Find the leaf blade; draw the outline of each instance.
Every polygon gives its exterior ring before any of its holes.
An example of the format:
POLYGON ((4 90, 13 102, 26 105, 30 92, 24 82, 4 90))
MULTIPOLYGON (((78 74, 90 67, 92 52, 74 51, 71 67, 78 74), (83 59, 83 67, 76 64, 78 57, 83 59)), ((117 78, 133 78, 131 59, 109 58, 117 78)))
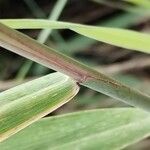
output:
POLYGON ((150 135, 150 117, 148 113, 131 108, 118 108, 116 109, 105 109, 80 112, 59 116, 48 118, 43 119, 33 124, 29 127, 23 130, 15 135, 9 139, 0 144, 1 148, 7 150, 14 148, 21 148, 22 150, 31 149, 37 149, 37 148, 57 150, 60 149, 91 149, 97 149, 101 148, 102 149, 107 150, 111 148, 112 150, 116 149, 120 149, 125 147, 138 141, 150 135), (18 142, 19 144, 20 142, 20 147, 17 147, 18 142))
POLYGON ((1 106, 0 104, 0 139, 1 141, 5 139, 19 131, 35 121, 51 112, 70 100, 71 98, 75 96, 78 91, 78 87, 75 82, 68 77, 62 74, 58 73, 54 73, 54 74, 49 75, 36 80, 37 81, 26 83, 25 85, 17 86, 16 88, 12 89, 0 94, 0 101, 5 101, 1 106), (5 100, 5 99, 3 98, 7 98, 6 102, 5 100), (52 76, 56 76, 52 78, 51 79, 52 76), (38 86, 37 82, 39 82, 38 86), (44 82, 43 84, 42 86, 42 82, 44 82), (55 79, 56 81, 53 80, 55 79))
POLYGON ((16 29, 38 29, 43 28, 62 29, 69 29, 87 37, 106 43, 121 47, 129 49, 136 50, 147 53, 150 53, 150 43, 149 45, 150 39, 150 35, 148 34, 132 31, 125 29, 121 29, 106 27, 101 27, 91 26, 79 24, 65 22, 53 21, 38 19, 1 19, 0 22, 5 24, 6 25, 16 29))
POLYGON ((30 59, 47 67, 63 73, 71 77, 76 80, 79 84, 83 85, 96 91, 117 99, 127 103, 133 106, 135 106, 143 109, 147 111, 150 111, 150 96, 142 93, 127 86, 101 73, 75 60, 46 46, 46 45, 41 44, 29 37, 4 25, 0 23, 0 30, 1 28, 0 37, 0 45, 8 50, 30 59))

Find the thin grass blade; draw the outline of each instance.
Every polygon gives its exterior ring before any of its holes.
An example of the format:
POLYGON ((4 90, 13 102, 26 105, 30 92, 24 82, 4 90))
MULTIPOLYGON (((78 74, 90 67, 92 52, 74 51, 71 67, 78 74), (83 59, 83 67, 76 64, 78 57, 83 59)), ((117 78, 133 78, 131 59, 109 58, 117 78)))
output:
MULTIPOLYGON (((140 7, 146 8, 146 9, 150 9, 150 1, 148 0, 122 0, 133 4, 134 4, 140 7)), ((150 11, 150 10, 149 10, 149 11, 150 11)))
POLYGON ((41 44, 25 35, 8 27, 4 25, 0 24, 0 45, 5 48, 13 52, 25 57, 42 64, 43 65, 47 67, 63 73, 71 77, 77 81, 80 84, 99 92, 127 103, 133 106, 135 106, 143 109, 147 111, 150 111, 150 96, 149 96, 131 88, 105 75, 79 62, 54 50, 46 46, 41 44))
POLYGON ((6 25, 16 29, 39 29, 43 28, 60 29, 69 29, 87 37, 100 41, 117 46, 133 50, 142 51, 140 52, 150 53, 150 35, 145 33, 142 33, 125 29, 114 28, 106 27, 100 27, 84 25, 72 23, 55 21, 44 20, 34 19, 10 19, 2 20, 1 18, 0 22, 5 24, 6 25))

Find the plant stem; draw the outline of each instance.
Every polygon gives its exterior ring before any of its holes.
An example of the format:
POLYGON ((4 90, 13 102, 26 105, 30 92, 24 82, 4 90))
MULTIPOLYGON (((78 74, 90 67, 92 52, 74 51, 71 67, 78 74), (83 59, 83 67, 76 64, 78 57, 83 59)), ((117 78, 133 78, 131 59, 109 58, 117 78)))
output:
MULTIPOLYGON (((67 0, 57 0, 57 1, 53 9, 48 18, 48 20, 58 20, 58 19, 62 12, 67 2, 67 0)), ((45 43, 48 38, 50 35, 52 31, 52 29, 43 29, 40 33, 37 39, 39 42, 44 43, 45 43)))
MULTIPOLYGON (((55 5, 50 14, 49 15, 48 19, 51 20, 57 20, 61 14, 61 13, 63 10, 67 2, 67 0, 57 0, 55 5)), ((32 61, 28 60, 23 64, 23 65, 19 71, 16 77, 17 80, 23 80, 29 71, 33 63, 32 61)), ((37 39, 40 43, 45 43, 51 34, 52 33, 52 29, 45 29, 41 30, 41 31, 38 36, 37 39)), ((38 6, 35 1, 31 0, 33 1, 29 0, 25 0, 28 4, 28 6, 31 6, 31 4, 35 6, 34 10, 36 10, 36 9, 39 10, 40 8, 40 7, 38 8, 38 6)), ((43 16, 45 16, 44 12, 42 12, 42 10, 39 12, 40 14, 43 13, 43 16)), ((39 15, 36 13, 37 15, 35 16, 39 15)), ((34 12, 35 15, 35 11, 34 12)))
POLYGON ((0 23, 0 45, 5 48, 13 52, 32 60, 41 64, 47 67, 63 73, 71 77, 77 81, 78 83, 94 90, 102 93, 125 102, 133 106, 135 106, 141 108, 145 110, 150 111, 150 97, 131 88, 124 85, 119 82, 114 80, 99 72, 75 60, 56 51, 46 46, 41 44, 29 37, 0 23))

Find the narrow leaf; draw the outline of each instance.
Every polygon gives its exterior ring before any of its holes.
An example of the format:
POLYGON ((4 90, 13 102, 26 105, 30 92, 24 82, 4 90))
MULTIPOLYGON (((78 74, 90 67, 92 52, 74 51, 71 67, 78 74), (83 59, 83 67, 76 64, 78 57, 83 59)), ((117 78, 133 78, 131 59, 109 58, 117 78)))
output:
POLYGON ((0 93, 0 141, 4 140, 5 139, 19 131, 35 121, 51 112, 70 100, 73 96, 75 96, 78 91, 78 87, 75 82, 68 77, 60 73, 54 73, 49 75, 48 75, 35 80, 29 82, 18 86, 9 90, 0 93))
MULTIPOLYGON (((123 1, 129 2, 136 5, 147 9, 150 9, 150 0, 123 0, 123 1)), ((149 11, 150 11, 150 10, 149 10, 149 11)))
POLYGON ((146 53, 150 53, 150 35, 148 34, 138 32, 125 29, 112 28, 106 27, 100 27, 84 25, 72 23, 55 21, 44 20, 36 19, 1 19, 0 22, 4 23, 4 24, 16 29, 38 29, 43 28, 62 29, 69 29, 87 37, 92 38, 96 40, 111 44, 117 46, 129 49, 141 51, 146 53))
POLYGON ((150 97, 131 88, 122 84, 119 82, 110 78, 103 74, 81 63, 52 49, 46 46, 39 43, 25 35, 6 26, 2 24, 0 24, 0 45, 5 48, 13 52, 18 54, 35 61, 50 68, 63 73, 73 78, 80 84, 90 88, 94 90, 105 94, 111 97, 118 99, 127 103, 134 106, 141 108, 145 110, 150 111, 150 97))
POLYGON ((129 108, 120 108, 118 109, 105 109, 80 112, 59 116, 42 119, 23 130, 0 144, 1 150, 9 150, 13 149, 18 150, 29 150, 27 149, 33 150, 37 149, 48 150, 48 149, 55 150, 63 150, 61 149, 70 150, 74 150, 78 149, 85 150, 83 149, 90 150, 95 150, 99 149, 106 150, 112 149, 111 150, 121 149, 142 139, 150 135, 150 118, 149 114, 144 112, 137 109, 129 108))

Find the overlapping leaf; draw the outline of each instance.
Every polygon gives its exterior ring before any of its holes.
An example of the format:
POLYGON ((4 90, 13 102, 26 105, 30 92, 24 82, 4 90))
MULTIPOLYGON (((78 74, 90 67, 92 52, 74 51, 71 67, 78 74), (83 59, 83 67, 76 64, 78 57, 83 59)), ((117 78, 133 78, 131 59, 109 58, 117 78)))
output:
POLYGON ((75 96, 78 91, 78 87, 75 82, 68 77, 60 73, 54 73, 29 82, 11 89, 4 92, 0 93, 0 141, 1 141, 16 133, 17 132, 35 121, 51 112, 70 100, 73 96, 75 96))
POLYGON ((129 30, 115 28, 103 27, 99 27, 84 25, 72 23, 55 21, 44 20, 36 19, 7 19, 5 20, 0 20, 0 22, 1 22, 13 28, 18 29, 38 29, 43 28, 62 29, 69 29, 87 37, 92 38, 96 40, 111 44, 117 46, 125 48, 130 49, 136 50, 148 53, 150 53, 150 35, 142 33, 129 30))
POLYGON ((31 38, 2 24, 0 24, 0 45, 8 50, 18 54, 46 66, 47 67, 63 73, 71 77, 77 81, 78 83, 94 90, 102 93, 111 97, 118 99, 131 105, 134 106, 141 108, 147 111, 150 111, 150 98, 149 96, 131 88, 95 70, 75 60, 44 45, 39 43, 31 38))

